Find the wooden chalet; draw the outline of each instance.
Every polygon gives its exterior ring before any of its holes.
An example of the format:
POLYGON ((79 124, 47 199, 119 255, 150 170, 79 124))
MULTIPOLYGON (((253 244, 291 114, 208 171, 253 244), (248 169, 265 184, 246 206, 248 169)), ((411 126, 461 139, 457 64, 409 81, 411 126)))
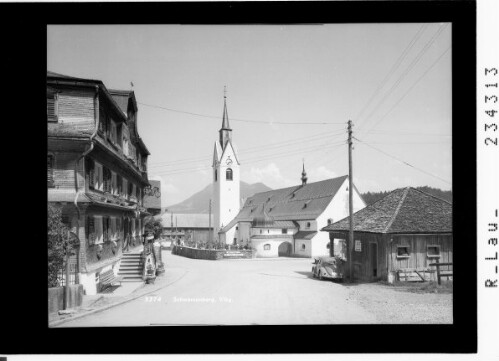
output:
MULTIPOLYGON (((353 214, 354 222, 354 241, 352 256, 354 279, 363 280, 386 280, 391 281, 395 279, 404 280, 435 280, 437 269, 429 264, 436 263, 452 263, 453 244, 452 227, 452 204, 448 202, 413 188, 409 187, 395 190, 382 199, 353 214)), ((348 239, 349 227, 349 216, 320 230, 329 232, 330 241, 334 241, 335 246, 330 248, 332 255, 343 255, 349 262, 346 252, 346 243, 348 239)), ((441 266, 442 271, 450 270, 452 266, 441 266)))

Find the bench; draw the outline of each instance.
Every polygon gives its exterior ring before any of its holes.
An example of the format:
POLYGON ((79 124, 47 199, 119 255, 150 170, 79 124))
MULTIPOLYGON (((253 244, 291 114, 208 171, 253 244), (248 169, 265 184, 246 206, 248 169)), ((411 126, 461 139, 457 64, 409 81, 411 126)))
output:
POLYGON ((120 283, 120 287, 123 279, 123 277, 121 276, 115 276, 113 270, 109 270, 100 274, 99 278, 100 280, 99 285, 100 283, 100 287, 99 291, 101 291, 112 285, 116 283, 120 283))

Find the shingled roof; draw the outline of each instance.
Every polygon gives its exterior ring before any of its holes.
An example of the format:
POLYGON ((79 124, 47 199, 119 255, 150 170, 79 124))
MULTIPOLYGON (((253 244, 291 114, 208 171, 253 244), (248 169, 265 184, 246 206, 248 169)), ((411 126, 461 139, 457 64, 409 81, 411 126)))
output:
MULTIPOLYGON (((381 233, 385 234, 408 233, 448 233, 452 232, 452 204, 446 201, 410 187, 395 190, 382 199, 362 209, 354 214, 354 231, 358 232, 381 233)), ((345 218, 321 229, 323 231, 349 231, 349 217, 345 218)))
POLYGON ((279 189, 258 193, 248 198, 237 216, 219 232, 225 232, 231 228, 237 223, 243 221, 251 221, 255 218, 262 217, 265 212, 276 221, 289 220, 287 221, 316 219, 320 214, 322 214, 342 185, 349 176, 344 176, 307 184, 279 189))

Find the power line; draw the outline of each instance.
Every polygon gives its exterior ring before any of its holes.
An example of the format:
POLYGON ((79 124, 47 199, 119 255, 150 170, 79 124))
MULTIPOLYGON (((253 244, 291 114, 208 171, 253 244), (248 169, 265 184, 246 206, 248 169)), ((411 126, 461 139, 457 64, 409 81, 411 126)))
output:
MULTIPOLYGON (((448 47, 431 65, 413 84, 391 108, 369 129, 373 129, 382 122, 382 120, 386 118, 397 106, 407 95, 419 82, 422 79, 426 76, 426 74, 430 72, 430 71, 440 60, 451 48, 452 47, 448 47)), ((369 133, 369 130, 368 132, 365 133, 369 133)))
POLYGON ((376 150, 381 153, 406 165, 413 168, 442 181, 448 184, 453 185, 448 181, 435 175, 417 167, 416 167, 409 163, 386 152, 367 143, 355 137, 352 137, 361 143, 371 148, 376 150))
POLYGON ((422 57, 428 50, 438 37, 449 24, 444 24, 446 25, 441 26, 428 42, 425 45, 416 56, 413 60, 386 93, 383 97, 365 119, 364 123, 358 128, 359 130, 368 123, 367 121, 376 111, 400 84, 409 72, 418 64, 422 57))
MULTIPOLYGON (((277 148, 289 146, 292 146, 311 141, 317 141, 324 138, 329 138, 327 139, 335 138, 346 133, 343 131, 339 132, 324 132, 310 136, 306 137, 301 137, 288 140, 280 142, 273 143, 261 146, 255 146, 242 149, 237 152, 240 153, 251 153, 251 152, 267 150, 273 148, 277 148)), ((150 163, 149 164, 150 167, 157 167, 170 166, 176 163, 189 163, 195 161, 208 160, 212 158, 211 156, 207 156, 203 157, 198 157, 169 161, 150 163)))
MULTIPOLYGON (((296 125, 332 125, 347 124, 344 122, 291 122, 269 121, 261 121, 244 119, 234 118, 230 118, 231 121, 247 122, 250 123, 267 124, 296 125)), ((137 102, 137 103, 147 107, 155 108, 174 112, 192 115, 201 117, 219 119, 221 118, 218 116, 214 116, 185 111, 154 105, 137 102)))
MULTIPOLYGON (((300 150, 293 152, 288 152, 270 155, 268 157, 264 158, 259 157, 242 160, 243 164, 251 164, 263 161, 274 159, 282 158, 299 154, 306 154, 329 148, 324 146, 318 147, 317 146, 312 149, 304 150, 306 151, 300 150)), ((153 175, 167 176, 190 173, 201 170, 208 170, 212 168, 211 166, 200 167, 199 166, 193 167, 165 172, 158 172, 153 175)), ((329 146, 331 149, 345 145, 343 144, 338 144, 334 144, 329 146)))
POLYGON ((448 137, 452 137, 452 135, 447 134, 429 133, 409 132, 392 132, 384 130, 370 130, 365 132, 367 134, 376 134, 397 135, 406 135, 427 136, 435 136, 448 137))
POLYGON ((359 119, 360 117, 368 107, 376 96, 386 83, 391 76, 398 68, 409 52, 414 46, 428 26, 428 24, 423 24, 415 35, 388 72, 384 78, 375 90, 368 101, 362 109, 357 115, 354 119, 359 119))

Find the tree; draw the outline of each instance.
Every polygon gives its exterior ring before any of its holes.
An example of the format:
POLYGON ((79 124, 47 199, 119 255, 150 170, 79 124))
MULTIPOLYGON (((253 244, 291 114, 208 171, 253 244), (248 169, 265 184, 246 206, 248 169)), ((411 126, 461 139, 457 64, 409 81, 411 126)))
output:
POLYGON ((69 236, 69 227, 62 222, 62 213, 60 208, 49 203, 48 204, 48 287, 55 287, 59 286, 57 279, 59 273, 63 268, 67 250, 70 252, 78 246, 69 236))
POLYGON ((161 236, 163 229, 162 219, 160 218, 149 217, 146 221, 145 224, 145 230, 146 234, 148 233, 152 233, 154 237, 154 239, 157 239, 161 236))

